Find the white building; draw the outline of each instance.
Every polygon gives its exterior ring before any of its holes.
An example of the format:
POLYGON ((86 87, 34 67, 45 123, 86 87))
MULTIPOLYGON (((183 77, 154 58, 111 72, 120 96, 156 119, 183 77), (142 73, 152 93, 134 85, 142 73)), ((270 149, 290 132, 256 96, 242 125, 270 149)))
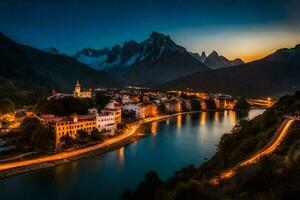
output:
POLYGON ((106 135, 114 135, 117 129, 117 124, 115 116, 113 113, 105 112, 107 113, 98 113, 97 109, 93 108, 88 110, 90 114, 95 114, 96 116, 96 127, 99 131, 104 133, 106 135))
POLYGON ((96 127, 99 131, 104 133, 106 135, 114 135, 117 129, 117 122, 116 124, 114 115, 109 115, 97 114, 96 117, 96 127))
POLYGON ((111 102, 109 103, 105 106, 103 110, 101 110, 101 113, 105 115, 114 115, 115 119, 115 121, 117 124, 121 124, 122 120, 122 114, 121 105, 119 103, 115 102, 111 102))
POLYGON ((146 117, 145 112, 145 107, 141 105, 137 104, 127 104, 123 106, 122 107, 122 108, 125 112, 130 113, 134 113, 134 114, 137 119, 142 119, 146 117))

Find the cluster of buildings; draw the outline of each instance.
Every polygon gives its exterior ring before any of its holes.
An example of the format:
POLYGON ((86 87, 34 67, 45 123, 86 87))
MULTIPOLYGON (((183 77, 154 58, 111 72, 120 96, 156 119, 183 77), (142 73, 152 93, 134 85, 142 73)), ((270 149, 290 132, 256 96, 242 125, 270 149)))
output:
POLYGON ((47 98, 49 100, 54 99, 58 99, 66 97, 84 98, 92 98, 93 94, 93 91, 90 89, 86 90, 82 90, 79 82, 77 79, 76 85, 75 83, 74 89, 72 94, 66 94, 58 92, 54 90, 52 91, 52 95, 47 98))
POLYGON ((73 138, 75 138, 78 131, 81 130, 91 133, 95 129, 96 129, 103 134, 107 136, 111 136, 115 134, 117 130, 117 125, 121 123, 122 118, 122 114, 121 107, 119 107, 117 103, 111 102, 105 106, 106 107, 99 112, 96 108, 89 109, 88 114, 84 115, 73 114, 69 116, 62 117, 58 117, 54 115, 49 114, 40 116, 40 119, 43 124, 50 124, 54 126, 55 134, 55 147, 59 149, 62 145, 61 137, 67 135, 73 138))
POLYGON ((122 109, 125 113, 133 116, 137 119, 143 119, 149 117, 153 117, 157 115, 158 115, 158 109, 157 105, 153 104, 147 104, 138 103, 134 104, 126 104, 122 106, 122 109))
MULTIPOLYGON (((163 109, 167 113, 174 113, 193 110, 191 101, 191 97, 198 99, 198 107, 203 110, 208 109, 207 100, 213 100, 217 109, 233 109, 236 103, 231 96, 218 94, 209 94, 197 92, 167 91, 169 92, 156 92, 146 89, 127 88, 122 90, 110 89, 95 89, 94 93, 101 93, 111 99, 111 102, 104 107, 99 113, 97 109, 89 109, 88 114, 86 115, 79 115, 75 114, 64 117, 57 117, 53 115, 45 115, 41 116, 41 121, 46 124, 50 123, 54 124, 56 136, 56 146, 58 149, 61 145, 60 138, 66 134, 74 138, 78 130, 82 130, 90 132, 95 129, 106 135, 114 135, 117 129, 117 125, 122 123, 122 113, 127 117, 132 117, 137 120, 143 119, 149 117, 153 117, 158 115, 160 109, 163 109)), ((47 99, 56 98, 62 98, 68 96, 72 96, 76 98, 93 98, 93 90, 82 90, 78 80, 74 88, 73 94, 67 94, 55 93, 47 99)))

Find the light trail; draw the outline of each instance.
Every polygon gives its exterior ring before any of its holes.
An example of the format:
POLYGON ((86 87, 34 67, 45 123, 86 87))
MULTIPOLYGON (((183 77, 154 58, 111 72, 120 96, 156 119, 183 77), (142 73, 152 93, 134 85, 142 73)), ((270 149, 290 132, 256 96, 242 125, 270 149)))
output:
POLYGON ((290 119, 286 119, 281 125, 276 132, 274 136, 266 146, 258 152, 251 156, 247 159, 239 163, 234 167, 228 169, 223 172, 218 176, 210 180, 211 185, 218 185, 222 179, 223 180, 224 180, 232 178, 236 173, 236 172, 240 167, 244 167, 255 163, 259 161, 262 157, 267 156, 273 153, 281 143, 286 135, 287 135, 289 129, 293 123, 297 119, 291 118, 290 119))
POLYGON ((172 115, 165 115, 163 116, 153 117, 142 120, 131 124, 129 128, 122 134, 109 139, 101 143, 97 144, 93 146, 87 147, 80 149, 73 150, 69 152, 64 152, 52 155, 46 156, 40 158, 36 158, 28 160, 20 161, 13 162, 0 164, 0 171, 21 167, 48 162, 51 162, 59 160, 66 159, 76 156, 80 155, 100 149, 122 141, 123 140, 133 135, 138 129, 142 124, 151 122, 156 121, 170 117, 172 115))
POLYGON ((251 105, 253 105, 263 107, 269 108, 269 106, 270 108, 273 104, 274 103, 268 100, 266 101, 267 100, 255 99, 247 99, 247 102, 251 105))

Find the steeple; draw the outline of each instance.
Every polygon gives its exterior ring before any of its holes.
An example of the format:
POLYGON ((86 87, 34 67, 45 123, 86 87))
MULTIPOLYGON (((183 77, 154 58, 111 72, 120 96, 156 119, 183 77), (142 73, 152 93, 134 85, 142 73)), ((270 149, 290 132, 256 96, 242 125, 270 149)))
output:
POLYGON ((74 92, 74 96, 76 97, 80 97, 81 91, 81 87, 79 82, 77 79, 77 82, 75 86, 74 92))

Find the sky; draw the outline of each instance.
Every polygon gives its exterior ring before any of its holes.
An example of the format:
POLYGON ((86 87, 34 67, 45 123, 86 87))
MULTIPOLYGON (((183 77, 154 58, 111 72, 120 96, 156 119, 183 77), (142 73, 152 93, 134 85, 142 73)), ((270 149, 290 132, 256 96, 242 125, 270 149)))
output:
POLYGON ((280 48, 290 48, 300 42, 300 0, 175 0, 45 0, 0 0, 0 31, 7 36, 18 42, 40 48, 54 47, 67 54, 74 54, 79 50, 86 47, 100 49, 104 47, 111 47, 116 44, 122 45, 124 41, 133 40, 140 42, 146 39, 152 31, 162 32, 169 35, 176 43, 185 47, 190 51, 200 53, 204 51, 208 54, 215 50, 229 59, 240 58, 247 62, 261 58, 280 48))

